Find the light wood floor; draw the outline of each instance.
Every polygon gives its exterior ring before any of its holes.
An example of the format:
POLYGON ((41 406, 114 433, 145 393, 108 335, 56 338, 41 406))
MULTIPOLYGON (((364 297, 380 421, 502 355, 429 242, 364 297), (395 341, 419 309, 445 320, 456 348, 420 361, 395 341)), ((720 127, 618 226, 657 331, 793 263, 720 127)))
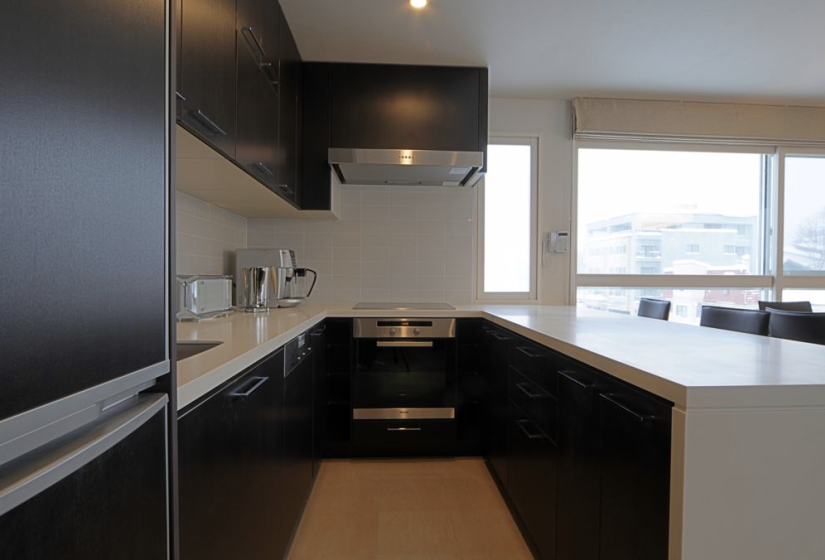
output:
POLYGON ((355 460, 330 460, 323 463, 287 560, 529 560, 533 558, 482 460, 474 458, 451 459, 355 460))

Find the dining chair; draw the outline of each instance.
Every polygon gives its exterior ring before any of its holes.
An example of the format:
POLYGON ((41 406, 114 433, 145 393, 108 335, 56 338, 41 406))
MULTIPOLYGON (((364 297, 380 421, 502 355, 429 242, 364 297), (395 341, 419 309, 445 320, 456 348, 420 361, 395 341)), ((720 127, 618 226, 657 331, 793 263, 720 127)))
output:
POLYGON ((762 310, 772 309, 781 310, 803 312, 812 312, 812 307, 810 301, 779 302, 769 301, 763 301, 758 301, 759 309, 762 310))
POLYGON ((802 312, 781 310, 770 310, 769 334, 773 337, 825 345, 825 313, 802 312))
POLYGON ((664 320, 668 320, 671 305, 670 301, 661 300, 649 298, 641 298, 639 303, 638 312, 638 317, 643 317, 664 320))
POLYGON ((702 306, 700 326, 767 336, 769 328, 770 313, 765 311, 712 306, 702 306))

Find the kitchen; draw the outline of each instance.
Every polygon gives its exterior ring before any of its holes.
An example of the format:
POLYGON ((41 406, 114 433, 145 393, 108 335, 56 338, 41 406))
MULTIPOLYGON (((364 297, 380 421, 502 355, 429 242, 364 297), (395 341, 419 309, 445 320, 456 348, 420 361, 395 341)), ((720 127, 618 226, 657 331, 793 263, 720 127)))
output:
MULTIPOLYGON (((483 319, 537 347, 537 352, 552 350, 555 361, 570 358, 623 379, 682 407, 689 405, 710 408, 767 406, 775 412, 788 408, 788 429, 751 410, 762 431, 780 439, 790 429, 815 438, 821 438, 822 379, 816 377, 815 364, 821 363, 816 347, 800 349, 800 344, 745 342, 741 336, 717 334, 714 339, 729 344, 729 356, 709 358, 716 368, 734 368, 738 357, 756 355, 765 369, 757 383, 739 395, 727 390, 714 395, 708 390, 701 405, 702 387, 712 386, 713 380, 690 378, 689 372, 677 369, 668 379, 651 374, 660 369, 667 348, 679 350, 662 332, 698 345, 707 343, 708 338, 682 325, 647 326, 637 321, 627 330, 629 317, 592 318, 592 332, 576 331, 579 320, 564 318, 566 312, 532 307, 500 308, 485 307, 497 300, 481 298, 479 260, 483 256, 478 205, 483 186, 464 188, 432 188, 337 186, 335 177, 324 167, 332 186, 326 208, 316 200, 314 209, 298 211, 285 201, 293 194, 287 189, 263 199, 259 195, 269 165, 246 172, 213 149, 207 147, 190 132, 201 124, 172 127, 165 133, 152 97, 165 82, 174 83, 179 75, 172 70, 164 76, 162 49, 157 49, 158 19, 141 11, 97 13, 98 7, 84 6, 88 11, 57 10, 44 5, 32 7, 33 14, 22 8, 10 8, 16 22, 14 33, 4 25, 3 74, 21 76, 15 87, 3 86, 3 114, 4 132, 2 165, 4 263, 3 286, 28 286, 27 291, 7 289, 3 306, 10 311, 3 332, 5 364, 13 364, 9 371, 33 368, 38 374, 31 374, 41 388, 42 396, 29 402, 20 397, 19 376, 8 377, 12 389, 3 419, 90 386, 97 387, 101 379, 82 379, 79 385, 60 386, 53 381, 49 371, 55 363, 67 362, 72 378, 84 370, 101 371, 106 363, 119 375, 131 371, 139 373, 126 384, 108 388, 97 421, 101 427, 151 415, 156 425, 165 414, 169 432, 169 466, 173 502, 168 518, 175 519, 182 504, 174 504, 174 491, 185 486, 174 466, 177 453, 177 412, 228 382, 239 393, 275 391, 274 383, 234 385, 240 371, 259 362, 263 368, 274 367, 266 357, 282 348, 305 331, 310 334, 321 321, 326 321, 327 337, 339 336, 341 347, 349 347, 349 327, 342 326, 341 319, 375 316, 377 312, 355 312, 350 308, 359 301, 386 302, 448 302, 459 308, 454 312, 407 312, 408 318, 454 317, 462 321, 483 319), (173 275, 235 274, 235 250, 256 247, 287 247, 295 249, 299 266, 318 270, 319 278, 314 295, 293 311, 275 310, 247 318, 252 330, 236 339, 232 333, 235 319, 194 324, 170 322, 158 336, 158 314, 164 311, 166 295, 161 302, 156 291, 144 296, 142 290, 167 278, 169 294, 175 291, 173 275), (127 22, 144 22, 155 31, 141 38, 127 31, 110 56, 103 56, 92 40, 79 43, 56 30, 66 29, 66 21, 90 26, 78 37, 89 36, 106 21, 132 29, 127 22), (62 58, 54 56, 53 46, 44 41, 26 55, 30 58, 10 56, 25 39, 26 30, 39 27, 51 30, 49 36, 74 46, 101 66, 79 67, 68 51, 62 58), (159 182, 157 170, 149 180, 145 161, 159 162, 167 185, 177 185, 177 200, 139 196, 141 185, 159 182), (174 360, 175 340, 224 341, 219 346, 181 362, 176 371, 169 363, 174 360), (646 338, 660 348, 660 357, 651 356, 646 363, 635 362, 632 353, 598 339, 612 337, 638 350, 639 340, 646 338), (136 90, 133 97, 113 88, 112 75, 126 83, 141 75, 146 90, 136 90), (173 135, 177 135, 178 160, 171 160, 155 147, 163 144, 163 134, 173 135), (54 100, 41 94, 50 76, 66 96, 55 111, 54 100), (134 126, 132 104, 144 104, 154 128, 134 126), (88 186, 69 196, 48 166, 60 167, 63 184, 88 186), (40 183, 42 196, 21 197, 13 194, 40 183), (155 38, 155 48, 142 57, 134 54, 150 36, 155 38), (177 234, 170 245, 156 233, 166 229, 177 234), (115 57, 141 63, 125 71, 115 57), (109 188, 114 174, 125 187, 114 192, 109 188), (164 223, 160 207, 177 210, 164 223), (794 417, 796 407, 802 407, 809 416, 794 417), (98 76, 80 84, 73 76, 98 76), (154 216, 152 224, 140 224, 144 216, 154 216), (126 143, 123 130, 136 130, 126 143), (32 286, 41 299, 31 303, 32 286), (135 294, 130 302, 124 302, 123 292, 135 294), (775 395, 760 401, 755 392, 775 395), (772 388, 754 388, 761 383, 773 383, 772 388), (37 18, 38 13, 49 14, 47 22, 37 18), (73 360, 65 360, 67 350, 72 348, 73 360), (151 356, 145 355, 146 344, 154 349, 151 356), (123 316, 129 316, 129 327, 124 329, 123 316), (40 130, 49 130, 48 143, 40 130), (101 67, 106 68, 107 76, 99 76, 101 67), (33 360, 33 356, 45 356, 43 361, 33 360), (25 175, 34 168, 39 175, 25 175), (71 142, 80 134, 83 142, 71 142), (227 184, 234 189, 227 197, 227 184), (36 312, 38 306, 51 312, 36 312), (67 301, 69 292, 74 296, 71 303, 67 301), (39 62, 49 61, 40 69, 39 62), (777 380, 776 371, 784 372, 777 380)), ((570 99, 578 95, 605 97, 706 100, 784 105, 821 106, 820 90, 800 83, 790 65, 772 68, 774 72, 789 71, 783 80, 774 76, 761 90, 733 71, 730 81, 718 86, 663 85, 643 81, 643 75, 628 84, 617 78, 612 86, 580 81, 544 94, 533 91, 496 89, 497 76, 504 76, 516 64, 501 62, 497 55, 517 59, 508 49, 516 45, 510 29, 490 42, 497 47, 485 56, 419 57, 417 49, 391 51, 389 39, 381 39, 385 59, 369 58, 370 62, 384 62, 465 65, 490 68, 489 136, 499 138, 530 136, 538 138, 538 209, 534 232, 570 232, 575 226, 573 209, 576 148, 569 130, 574 111, 570 99), (787 90, 776 89, 780 83, 790 84, 787 90), (798 90, 789 89, 796 82, 798 90)), ((801 484, 781 484, 770 477, 793 466, 794 462, 777 459, 775 464, 754 465, 735 491, 745 491, 754 480, 772 480, 746 509, 733 507, 731 501, 719 503, 729 535, 727 541, 707 525, 722 523, 722 517, 708 516, 709 487, 694 487, 704 479, 671 470, 673 480, 684 480, 683 492, 675 485, 670 488, 671 496, 684 496, 687 503, 682 511, 671 509, 669 555, 670 559, 711 557, 723 551, 734 554, 747 550, 749 558, 778 557, 765 528, 778 520, 763 510, 759 515, 745 515, 785 496, 793 496, 795 501, 782 502, 790 513, 780 532, 798 547, 786 546, 784 556, 814 559, 822 549, 821 537, 811 529, 821 521, 821 513, 811 501, 820 494, 821 480, 806 468, 796 474, 801 484), (722 539, 703 549, 696 541, 722 539), (808 487, 809 496, 800 496, 799 486, 808 487), (685 516, 681 526, 675 512, 685 516), (700 522, 703 515, 709 519, 706 526, 700 522), (732 544, 743 539, 752 544, 732 544), (677 541, 685 538, 680 551, 677 541)), ((283 1, 282 8, 301 55, 306 60, 338 60, 365 61, 362 54, 348 53, 344 44, 331 42, 339 35, 355 49, 356 37, 345 38, 331 26, 343 19, 347 10, 336 3, 325 6, 327 20, 296 2, 283 1), (329 51, 321 50, 326 40, 329 51)), ((569 305, 576 302, 577 276, 571 268, 575 258, 576 238, 574 234, 570 253, 549 253, 534 270, 533 301, 545 305, 569 305)), ((46 438, 44 430, 29 438, 31 424, 45 421, 30 418, 27 428, 3 421, 3 477, 16 474, 18 465, 6 461, 24 449, 36 454, 46 438)), ((713 423, 687 432, 690 439, 683 447, 674 446, 673 465, 681 465, 677 452, 690 453, 699 448, 715 449, 730 463, 725 467, 733 472, 747 462, 751 449, 744 449, 741 456, 729 453, 721 440, 712 438, 713 423)), ((93 537, 55 536, 56 546, 67 546, 58 537, 77 543, 77 552, 62 557, 115 557, 113 544, 82 523, 67 531, 92 531, 93 537), (101 549, 83 549, 83 545, 100 538, 101 549)), ((15 557, 59 557, 33 545, 38 533, 28 533, 34 540, 24 541, 7 535, 15 533, 5 514, 1 519, 3 542, 25 548, 13 549, 15 557)), ((802 465, 822 465, 820 446, 782 440, 783 453, 797 457, 802 465)), ((153 520, 163 519, 164 501, 162 497, 144 505, 154 508, 154 513, 139 516, 150 525, 145 534, 165 532, 153 520)), ((407 18, 436 18, 436 15, 411 15, 401 1, 398 7, 384 8, 402 29, 409 27, 407 18)), ((139 543, 151 548, 160 541, 146 537, 136 544, 124 539, 137 558, 161 557, 162 553, 140 550, 139 543)), ((441 37, 453 36, 437 26, 423 51, 438 53, 441 37)), ((594 9, 571 15, 571 21, 602 21, 606 15, 594 9)), ((20 481, 10 486, 17 495, 5 500, 3 512, 11 511, 22 498, 20 481)), ((477 338, 463 339, 462 329, 473 323, 459 323, 457 344, 478 345, 486 334, 476 333, 477 338)), ((136 496, 151 486, 131 484, 132 499, 125 490, 118 500, 137 504, 136 496)), ((70 409, 87 410, 101 402, 90 395, 80 404, 72 404, 70 409)), ((493 10, 482 17, 504 23, 511 14, 493 10)), ((689 458, 699 470, 709 467, 701 454, 689 458)), ((809 5, 808 22, 817 21, 821 8, 809 5)), ((537 257, 543 240, 536 233, 530 243, 537 257)), ((681 74, 676 68, 658 65, 659 75, 681 74)), ((203 112, 220 130, 229 129, 216 116, 203 112)), ((677 49, 688 53, 698 46, 674 41, 677 49)), ((591 38, 593 50, 610 50, 600 39, 591 38)), ((93 511, 101 505, 87 504, 84 519, 95 519, 93 511)), ((742 429, 743 441, 755 435, 733 422, 729 430, 742 429)), ((91 413, 85 412, 71 426, 76 427, 87 423, 91 413)), ((806 147, 813 150, 823 145, 797 135, 793 137, 808 141, 806 147)), ((46 519, 48 504, 29 519, 46 519)), ((477 29, 489 29, 482 21, 466 15, 477 29)), ((777 10, 764 13, 785 16, 792 19, 791 10, 777 10)), ((298 417, 296 430, 286 432, 287 438, 305 428, 298 417)), ((172 543, 177 543, 178 523, 172 522, 172 543)), ((369 37, 369 33, 356 31, 361 23, 351 23, 356 36, 369 37)), ((783 46, 788 57, 796 53, 788 40, 783 46)), ((432 14, 448 7, 431 2, 432 14)), ((182 95, 194 103, 197 97, 183 90, 182 95)), ((114 542, 127 537, 113 533, 108 537, 114 542)), ((176 104, 170 100, 168 111, 173 115, 176 104)), ((49 526, 60 525, 59 519, 50 518, 49 526)), ((798 130, 805 129, 804 121, 796 121, 798 130)), ((69 437, 72 433, 50 434, 55 437, 69 437)), ((186 52, 184 44, 182 65, 186 69, 186 52)), ((254 76, 268 70, 256 67, 254 76)), ((288 447, 303 441, 279 443, 288 447)), ((378 5, 370 5, 373 14, 377 15, 378 5)), ((730 18, 734 3, 724 13, 730 18)), ((455 42, 462 43, 462 34, 457 33, 455 42)), ((581 311, 581 318, 589 321, 587 312, 581 311)), ((425 26, 427 19, 419 19, 417 25, 425 26)), ((808 287, 798 282, 787 287, 808 287)), ((97 491, 85 492, 84 496, 98 495, 97 491)), ((305 497, 297 496, 298 509, 305 497)), ((254 39, 244 39, 255 49, 254 39)), ((287 96, 281 88, 282 104, 287 96)), ((265 162, 263 156, 251 164, 265 162)), ((63 419, 51 416, 51 423, 63 419)), ((261 379, 270 374, 252 375, 261 379)), ((231 48, 234 53, 234 29, 231 48)), ((131 519, 129 512, 119 513, 131 519)), ((793 25, 803 25, 797 18, 793 25)), ((264 476, 262 484, 270 484, 264 476)))

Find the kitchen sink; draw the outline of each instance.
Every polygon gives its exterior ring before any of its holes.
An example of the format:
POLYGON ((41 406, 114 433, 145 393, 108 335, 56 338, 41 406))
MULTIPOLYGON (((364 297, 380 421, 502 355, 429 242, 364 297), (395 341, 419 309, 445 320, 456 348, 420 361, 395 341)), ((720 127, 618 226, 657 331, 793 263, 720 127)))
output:
POLYGON ((181 361, 190 357, 219 346, 222 342, 180 341, 179 341, 176 343, 177 351, 177 361, 181 361))

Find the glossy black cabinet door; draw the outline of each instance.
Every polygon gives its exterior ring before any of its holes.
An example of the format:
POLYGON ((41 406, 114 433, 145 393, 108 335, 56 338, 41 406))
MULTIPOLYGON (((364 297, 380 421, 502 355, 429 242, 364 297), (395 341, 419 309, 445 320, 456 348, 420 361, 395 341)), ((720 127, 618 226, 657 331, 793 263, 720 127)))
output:
POLYGON ((479 151, 479 114, 482 101, 479 96, 479 74, 481 70, 477 68, 412 66, 373 64, 336 64, 332 66, 331 147, 417 149, 461 151, 479 151))
POLYGON ((284 443, 285 447, 283 476, 280 481, 284 520, 292 528, 298 521, 312 485, 312 360, 313 350, 284 378, 284 443))
POLYGON ((277 3, 257 0, 239 0, 237 14, 237 126, 236 159, 239 164, 260 181, 277 192, 278 178, 278 84, 279 48, 277 3))
POLYGON ((167 107, 165 5, 162 0, 125 0, 121 2, 61 2, 35 0, 0 3, 0 75, 4 76, 0 96, 0 307, 3 315, 0 324, 0 420, 163 361, 166 357, 166 206, 168 191, 165 167, 167 147, 167 107))
POLYGON ((281 495, 277 483, 282 477, 283 443, 282 404, 283 353, 279 351, 244 374, 232 380, 209 397, 185 412, 179 420, 180 553, 182 560, 223 560, 227 558, 263 559, 282 558, 293 526, 287 526, 281 512, 281 495))
POLYGON ((601 414, 601 443, 602 453, 600 539, 602 560, 668 560, 671 405, 618 382, 606 384, 599 398, 601 414))
POLYGON ((65 560, 112 559, 125 560, 167 560, 168 548, 166 441, 166 410, 162 409, 125 439, 99 457, 28 501, 0 517, 0 556, 5 559, 26 560, 60 559, 65 560))
POLYGON ((600 486, 600 428, 599 397, 602 375, 598 372, 562 357, 558 366, 560 411, 558 485, 558 560, 599 560, 600 486))
POLYGON ((235 22, 236 0, 183 0, 182 11, 180 90, 185 99, 182 103, 182 120, 192 132, 231 158, 235 156, 236 122, 236 50, 235 22))
POLYGON ((508 423, 511 419, 511 408, 508 397, 508 370, 510 346, 513 340, 513 335, 505 330, 494 326, 488 326, 485 335, 485 344, 487 355, 488 376, 490 387, 490 423, 488 453, 488 460, 493 470, 503 485, 507 488, 508 480, 508 472, 507 441, 508 423))
POLYGON ((312 351, 311 357, 312 361, 312 471, 313 479, 317 475, 324 445, 324 411, 326 407, 324 386, 326 381, 327 364, 326 359, 326 325, 322 324, 317 326, 310 331, 310 344, 312 351))
POLYGON ((278 185, 279 194, 288 200, 296 204, 300 201, 299 194, 298 168, 299 160, 299 109, 298 98, 300 90, 301 70, 301 57, 296 43, 282 11, 280 9, 280 82, 279 141, 280 163, 278 185))
POLYGON ((508 425, 508 493, 542 560, 551 560, 555 559, 556 539, 556 495, 557 451, 555 443, 545 434, 525 415, 516 413, 508 425))

